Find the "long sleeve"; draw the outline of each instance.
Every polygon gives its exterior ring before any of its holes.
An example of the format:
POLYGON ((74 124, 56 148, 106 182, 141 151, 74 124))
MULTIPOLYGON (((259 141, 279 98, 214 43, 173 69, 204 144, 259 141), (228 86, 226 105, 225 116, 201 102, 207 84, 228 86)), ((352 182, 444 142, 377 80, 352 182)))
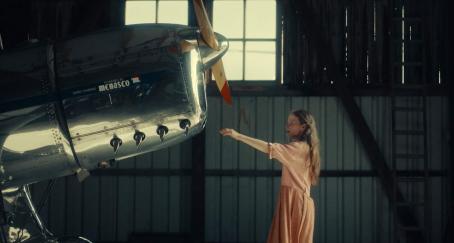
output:
POLYGON ((271 143, 269 146, 269 158, 272 159, 276 159, 283 164, 287 166, 289 166, 294 163, 303 163, 305 160, 304 156, 305 152, 305 149, 304 144, 303 146, 301 142, 294 142, 286 144, 275 143, 271 143))

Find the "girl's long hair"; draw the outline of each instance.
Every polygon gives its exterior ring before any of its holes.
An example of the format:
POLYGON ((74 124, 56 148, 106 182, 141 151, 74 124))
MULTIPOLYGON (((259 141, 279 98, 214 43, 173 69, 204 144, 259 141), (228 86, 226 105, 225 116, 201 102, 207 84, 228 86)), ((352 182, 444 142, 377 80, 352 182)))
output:
POLYGON ((318 135, 316 125, 315 119, 311 113, 305 110, 299 109, 301 110, 296 110, 291 113, 299 118, 300 124, 307 124, 307 129, 305 130, 300 138, 300 140, 308 143, 310 150, 310 164, 309 169, 310 167, 310 174, 309 172, 311 183, 312 185, 316 185, 318 181, 320 173, 320 144, 318 135))

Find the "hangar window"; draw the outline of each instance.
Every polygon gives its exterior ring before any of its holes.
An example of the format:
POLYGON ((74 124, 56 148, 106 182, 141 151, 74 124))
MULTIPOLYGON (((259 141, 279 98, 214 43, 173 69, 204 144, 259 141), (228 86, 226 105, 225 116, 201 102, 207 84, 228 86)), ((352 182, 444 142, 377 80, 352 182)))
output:
POLYGON ((276 14, 276 0, 213 0, 213 27, 215 31, 220 33, 227 37, 230 45, 229 50, 223 59, 227 78, 230 81, 274 81, 277 77, 277 67, 276 63, 280 63, 277 58, 277 36, 276 25, 277 21, 276 14))
POLYGON ((144 1, 130 0, 126 1, 125 12, 125 24, 127 25, 131 24, 148 23, 171 23, 187 25, 188 23, 188 0, 152 0, 144 1))
MULTIPOLYGON (((282 62, 280 38, 281 29, 278 21, 277 8, 278 4, 276 0, 212 0, 207 2, 208 11, 212 10, 213 22, 213 27, 215 31, 222 34, 228 38, 230 47, 223 59, 226 74, 228 81, 271 81, 282 80, 281 75, 282 62)), ((125 24, 150 23, 175 23, 188 25, 188 5, 190 1, 186 0, 127 0, 125 8, 125 24)))

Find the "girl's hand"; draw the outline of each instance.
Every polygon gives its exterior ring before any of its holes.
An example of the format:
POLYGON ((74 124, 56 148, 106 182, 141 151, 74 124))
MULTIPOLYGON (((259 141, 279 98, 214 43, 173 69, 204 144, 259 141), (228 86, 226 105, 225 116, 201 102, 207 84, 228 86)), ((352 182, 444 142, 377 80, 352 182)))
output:
POLYGON ((224 136, 229 136, 234 139, 236 140, 238 137, 239 135, 240 134, 233 129, 229 128, 223 128, 219 130, 220 134, 222 134, 224 136))

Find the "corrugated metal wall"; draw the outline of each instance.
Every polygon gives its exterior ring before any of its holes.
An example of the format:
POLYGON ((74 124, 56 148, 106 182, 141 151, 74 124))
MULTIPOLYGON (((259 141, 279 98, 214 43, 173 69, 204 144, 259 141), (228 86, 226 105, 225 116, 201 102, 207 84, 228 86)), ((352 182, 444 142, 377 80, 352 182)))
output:
MULTIPOLYGON (((188 169, 191 162, 187 160, 187 153, 184 148, 191 145, 187 142, 170 148, 124 160, 116 164, 114 168, 107 170, 124 169, 129 169, 137 175, 113 176, 91 176, 82 183, 78 182, 75 176, 59 178, 52 193, 47 206, 43 208, 41 215, 47 221, 50 228, 58 235, 82 235, 92 240, 103 241, 126 241, 131 232, 190 232, 190 192, 191 180, 190 176, 155 176, 139 175, 141 170, 152 169, 188 169)), ((48 183, 44 182, 33 186, 32 194, 36 196, 35 202, 39 199, 48 183)))
MULTIPOLYGON (((336 97, 244 97, 236 98, 232 107, 225 105, 218 97, 210 97, 208 120, 206 131, 205 238, 207 242, 264 242, 270 225, 280 181, 278 162, 268 160, 265 155, 255 151, 247 146, 222 137, 217 133, 220 127, 232 127, 248 135, 275 142, 286 142, 285 125, 289 111, 300 107, 313 113, 317 121, 321 142, 322 170, 334 172, 320 179, 319 186, 313 187, 311 194, 316 204, 316 221, 314 242, 392 242, 392 221, 388 201, 377 179, 370 171, 370 165, 357 136, 353 132, 352 125, 336 97), (349 177, 345 171, 362 171, 361 176, 349 177)), ((73 177, 59 179, 52 195, 42 214, 52 230, 59 234, 81 234, 93 240, 114 241, 125 241, 130 232, 171 232, 188 233, 190 229, 191 177, 183 173, 167 176, 151 175, 92 176, 80 185, 73 177)), ((428 116, 429 162, 431 170, 446 170, 449 159, 447 131, 448 127, 448 97, 429 97, 427 106, 428 116)), ((391 161, 391 102, 389 97, 358 97, 357 101, 387 160, 391 161)), ((123 161, 113 167, 139 171, 143 168, 184 170, 191 168, 190 141, 171 148, 123 161)), ((446 226, 447 178, 435 177, 431 179, 431 213, 432 242, 440 242, 446 226)), ((45 187, 45 182, 33 186, 33 193, 36 201, 45 187)), ((412 122, 411 117, 400 121, 408 124, 412 122)))

